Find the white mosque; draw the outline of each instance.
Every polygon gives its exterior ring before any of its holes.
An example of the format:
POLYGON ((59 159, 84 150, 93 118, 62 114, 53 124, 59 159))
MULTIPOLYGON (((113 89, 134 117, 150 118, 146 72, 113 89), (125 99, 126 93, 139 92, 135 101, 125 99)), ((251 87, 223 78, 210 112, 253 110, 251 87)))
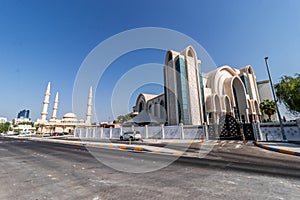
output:
POLYGON ((49 134, 57 132, 62 132, 70 134, 73 134, 76 127, 81 126, 90 126, 91 124, 92 108, 92 87, 90 87, 88 98, 86 120, 78 120, 76 114, 70 112, 65 114, 62 119, 57 119, 58 102, 58 91, 56 94, 54 102, 52 117, 49 119, 47 119, 48 114, 48 110, 50 95, 50 89, 51 83, 49 82, 47 86, 43 103, 43 109, 41 113, 41 118, 36 121, 35 125, 39 127, 37 131, 39 133, 49 133, 49 134))
POLYGON ((201 62, 197 57, 196 52, 192 46, 189 46, 181 52, 171 50, 166 53, 164 72, 164 83, 165 89, 164 93, 159 95, 147 94, 140 94, 137 99, 134 108, 134 113, 147 113, 156 118, 160 118, 167 125, 176 125, 180 124, 189 125, 197 125, 218 123, 224 115, 245 123, 250 123, 254 121, 260 121, 262 114, 259 107, 261 94, 257 86, 256 77, 253 68, 249 65, 238 69, 228 66, 221 66, 208 73, 201 72, 201 62))

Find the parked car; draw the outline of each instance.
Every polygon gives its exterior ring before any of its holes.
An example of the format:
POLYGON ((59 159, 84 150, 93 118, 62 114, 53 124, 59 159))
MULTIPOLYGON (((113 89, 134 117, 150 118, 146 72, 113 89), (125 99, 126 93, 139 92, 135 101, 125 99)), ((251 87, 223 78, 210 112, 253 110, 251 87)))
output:
POLYGON ((124 135, 120 136, 120 140, 141 140, 141 135, 139 131, 132 131, 128 132, 123 133, 123 134, 124 135))
POLYGON ((52 134, 54 135, 52 136, 63 136, 69 134, 65 132, 56 132, 52 134))

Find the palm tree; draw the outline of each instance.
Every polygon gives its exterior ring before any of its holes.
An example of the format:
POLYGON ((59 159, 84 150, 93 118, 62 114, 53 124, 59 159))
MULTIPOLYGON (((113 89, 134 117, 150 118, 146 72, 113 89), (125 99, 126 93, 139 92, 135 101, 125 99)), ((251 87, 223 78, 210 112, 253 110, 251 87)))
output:
POLYGON ((267 99, 263 100, 260 104, 260 108, 268 117, 268 121, 271 122, 271 116, 275 114, 276 112, 276 106, 274 101, 272 100, 267 99))

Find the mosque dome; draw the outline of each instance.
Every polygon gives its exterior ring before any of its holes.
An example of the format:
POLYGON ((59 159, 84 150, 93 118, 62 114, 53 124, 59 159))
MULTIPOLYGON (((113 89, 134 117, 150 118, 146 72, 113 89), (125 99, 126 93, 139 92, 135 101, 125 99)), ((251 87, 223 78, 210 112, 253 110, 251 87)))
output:
POLYGON ((63 116, 63 120, 66 121, 76 121, 77 120, 77 116, 73 113, 67 113, 63 116))

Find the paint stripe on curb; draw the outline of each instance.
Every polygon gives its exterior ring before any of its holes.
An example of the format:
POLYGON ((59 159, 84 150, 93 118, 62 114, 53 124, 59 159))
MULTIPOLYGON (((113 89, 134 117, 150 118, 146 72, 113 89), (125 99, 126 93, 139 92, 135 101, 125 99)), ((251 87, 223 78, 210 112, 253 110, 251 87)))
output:
POLYGON ((296 156, 300 156, 300 152, 290 151, 292 150, 280 149, 276 148, 261 144, 259 142, 255 142, 255 145, 261 148, 272 151, 282 153, 296 156))
POLYGON ((40 139, 42 138, 34 139, 32 137, 31 141, 47 142, 56 143, 70 145, 75 145, 88 147, 99 148, 117 149, 124 150, 128 150, 132 151, 145 152, 157 154, 161 154, 174 155, 179 156, 184 155, 184 152, 177 151, 173 152, 168 152, 156 150, 152 150, 138 146, 131 146, 121 145, 107 144, 109 145, 103 144, 93 144, 79 142, 69 141, 60 141, 49 139, 40 139))

